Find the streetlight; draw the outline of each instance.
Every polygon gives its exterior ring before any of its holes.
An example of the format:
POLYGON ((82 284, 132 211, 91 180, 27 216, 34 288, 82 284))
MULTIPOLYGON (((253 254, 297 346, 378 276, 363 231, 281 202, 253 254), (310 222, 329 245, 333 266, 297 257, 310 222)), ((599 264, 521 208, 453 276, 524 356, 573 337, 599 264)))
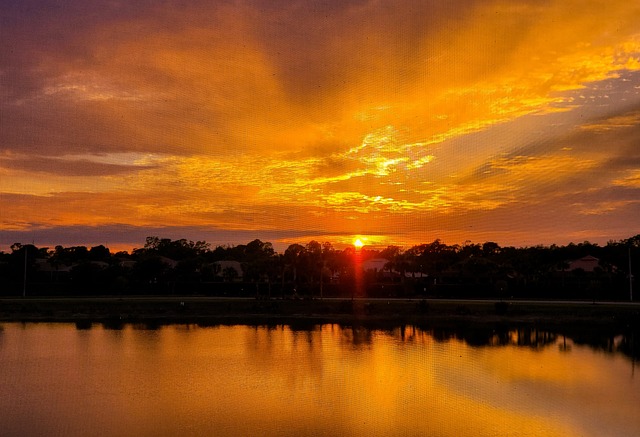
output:
POLYGON ((631 260, 631 247, 629 247, 628 249, 628 253, 629 273, 629 284, 630 300, 632 303, 633 299, 633 290, 632 286, 633 282, 633 278, 631 260))
POLYGON ((364 244, 359 238, 355 240, 353 244, 355 248, 354 259, 354 269, 355 285, 355 289, 352 293, 352 301, 355 293, 356 294, 361 297, 365 294, 362 292, 363 284, 362 259, 362 254, 361 250, 364 244))
POLYGON ((27 245, 23 246, 25 254, 24 261, 24 265, 23 284, 23 297, 26 297, 26 290, 27 270, 27 245))

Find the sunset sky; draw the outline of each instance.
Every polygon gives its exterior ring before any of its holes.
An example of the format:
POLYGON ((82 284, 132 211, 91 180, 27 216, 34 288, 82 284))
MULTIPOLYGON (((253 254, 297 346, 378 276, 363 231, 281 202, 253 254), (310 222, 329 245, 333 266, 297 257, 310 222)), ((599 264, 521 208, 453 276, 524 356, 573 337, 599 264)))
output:
POLYGON ((627 0, 471 1, 294 0, 174 1, 0 0, 0 251, 15 242, 55 245, 107 245, 115 250, 142 246, 146 236, 205 240, 213 244, 244 244, 258 237, 281 250, 293 242, 330 241, 339 246, 361 238, 366 245, 383 247, 394 244, 406 247, 440 238, 447 244, 491 241, 514 246, 622 239, 640 233, 640 2, 627 0))

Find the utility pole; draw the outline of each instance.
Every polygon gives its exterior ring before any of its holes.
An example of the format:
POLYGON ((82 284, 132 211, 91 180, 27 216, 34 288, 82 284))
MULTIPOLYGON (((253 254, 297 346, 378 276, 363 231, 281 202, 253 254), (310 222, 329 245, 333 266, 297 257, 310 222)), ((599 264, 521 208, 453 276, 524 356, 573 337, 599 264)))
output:
POLYGON ((629 247, 628 250, 629 273, 629 284, 630 300, 632 303, 633 299, 633 285, 632 287, 633 281, 632 269, 631 258, 631 247, 629 247))
POLYGON ((24 264, 23 286, 23 297, 26 297, 26 290, 27 270, 27 248, 26 244, 23 248, 25 253, 24 264))

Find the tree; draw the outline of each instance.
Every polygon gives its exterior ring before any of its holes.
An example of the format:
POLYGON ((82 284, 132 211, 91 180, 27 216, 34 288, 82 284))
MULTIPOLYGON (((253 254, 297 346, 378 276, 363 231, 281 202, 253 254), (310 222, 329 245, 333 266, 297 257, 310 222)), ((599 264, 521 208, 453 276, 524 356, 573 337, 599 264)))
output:
POLYGON ((322 245, 321 255, 320 280, 320 298, 323 299, 324 295, 324 279, 326 274, 330 279, 335 271, 335 250, 330 242, 324 242, 322 245))
POLYGON ((244 248, 244 257, 243 270, 245 279, 255 282, 256 290, 256 296, 259 296, 259 283, 263 280, 267 283, 268 289, 268 297, 271 298, 271 280, 274 276, 274 272, 275 252, 271 243, 256 239, 247 244, 244 248))
POLYGON ((133 269, 132 274, 133 278, 138 281, 141 286, 150 290, 158 290, 163 283, 166 284, 168 280, 168 266, 157 256, 149 256, 138 260, 133 269))
MULTIPOLYGON (((284 267, 283 272, 283 286, 284 284, 284 271, 288 270, 292 272, 292 282, 295 290, 299 287, 298 278, 298 270, 301 264, 305 251, 305 247, 299 244, 291 244, 285 251, 283 258, 284 263, 283 264, 284 267)), ((284 286, 283 291, 284 293, 284 286)))
POLYGON ((139 255, 144 254, 148 255, 152 254, 169 258, 178 261, 197 257, 205 254, 209 249, 209 244, 204 241, 199 241, 195 242, 185 239, 173 240, 166 238, 160 238, 156 236, 146 237, 145 245, 143 249, 136 249, 134 252, 139 255))
POLYGON ((500 247, 497 243, 493 242, 485 242, 482 246, 482 252, 483 256, 488 257, 489 257, 496 254, 500 252, 500 247))
POLYGON ((398 271, 400 267, 398 267, 401 262, 401 258, 402 252, 400 247, 392 245, 387 247, 387 248, 380 252, 380 256, 388 261, 385 265, 385 267, 390 273, 393 271, 398 271))
POLYGON ((230 266, 223 269, 222 274, 223 278, 225 282, 231 282, 235 281, 238 277, 238 273, 236 269, 230 266))
POLYGON ((457 246, 448 246, 437 239, 432 242, 432 243, 425 245, 420 258, 420 262, 424 267, 425 272, 434 277, 436 281, 441 282, 443 272, 455 264, 457 260, 457 246))
POLYGON ((308 270, 308 281, 310 285, 311 294, 313 297, 314 278, 318 277, 318 282, 320 285, 320 294, 322 294, 322 271, 323 267, 322 250, 322 245, 313 239, 306 245, 305 250, 306 265, 308 270))
POLYGON ((36 258, 41 251, 35 246, 31 244, 24 245, 20 243, 15 243, 10 246, 12 252, 9 258, 9 278, 3 278, 4 280, 8 279, 16 284, 21 284, 22 295, 26 294, 27 283, 34 275, 37 269, 36 262, 36 258))
POLYGON ((110 259, 111 255, 110 250, 102 245, 98 245, 100 246, 95 246, 90 249, 88 253, 88 258, 93 261, 106 261, 110 259))

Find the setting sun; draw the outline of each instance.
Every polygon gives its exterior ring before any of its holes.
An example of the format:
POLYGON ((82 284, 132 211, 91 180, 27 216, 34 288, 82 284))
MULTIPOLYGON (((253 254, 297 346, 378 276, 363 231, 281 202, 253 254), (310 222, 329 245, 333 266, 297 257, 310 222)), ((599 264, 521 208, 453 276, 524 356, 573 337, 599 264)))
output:
POLYGON ((359 238, 355 240, 353 244, 357 250, 358 249, 363 248, 364 244, 359 238))

